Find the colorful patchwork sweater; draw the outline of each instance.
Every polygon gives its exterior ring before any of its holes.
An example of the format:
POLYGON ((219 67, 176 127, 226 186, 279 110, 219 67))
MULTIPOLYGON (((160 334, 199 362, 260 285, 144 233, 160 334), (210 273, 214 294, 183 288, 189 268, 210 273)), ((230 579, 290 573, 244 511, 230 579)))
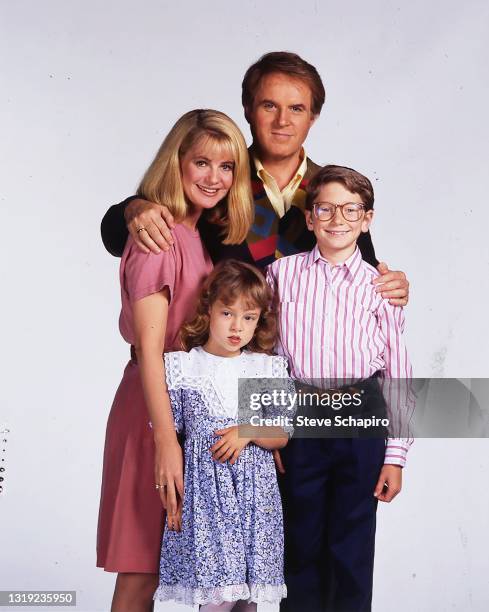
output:
MULTIPOLYGON (((279 257, 312 250, 315 243, 314 234, 307 229, 304 213, 305 199, 305 189, 308 182, 320 167, 307 158, 307 171, 293 198, 292 205, 283 217, 279 218, 267 196, 263 184, 257 175, 253 162, 251 164, 251 174, 252 188, 255 205, 255 218, 246 240, 240 245, 224 245, 215 225, 211 224, 203 217, 198 225, 203 241, 212 259, 215 263, 224 259, 233 258, 255 264, 262 269, 279 257)), ((123 251, 128 234, 124 218, 124 208, 136 196, 132 196, 119 204, 112 206, 104 216, 101 227, 102 237, 106 249, 115 256, 121 256, 123 251)), ((378 264, 369 232, 360 235, 358 243, 363 259, 374 266, 378 264)))

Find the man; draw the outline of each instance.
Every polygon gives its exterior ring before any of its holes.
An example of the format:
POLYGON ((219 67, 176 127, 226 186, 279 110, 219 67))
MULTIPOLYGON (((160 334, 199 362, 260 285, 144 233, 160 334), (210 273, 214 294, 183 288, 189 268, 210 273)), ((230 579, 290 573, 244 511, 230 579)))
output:
MULTIPOLYGON (((325 98, 324 86, 316 69, 297 55, 286 52, 273 52, 265 55, 247 70, 242 85, 242 101, 246 119, 250 125, 253 141, 250 150, 251 176, 255 205, 255 220, 246 240, 241 245, 223 245, 215 228, 203 219, 199 223, 199 230, 209 253, 215 262, 230 257, 253 263, 262 268, 282 256, 312 250, 315 236, 307 229, 304 213, 305 205, 305 188, 308 182, 319 169, 306 155, 303 146, 310 129, 320 114, 325 98)), ((171 230, 173 219, 166 208, 134 197, 108 209, 102 223, 102 237, 107 250, 117 256, 121 255, 129 232, 142 250, 156 252, 169 249, 172 243, 171 230)), ((405 305, 408 300, 408 283, 403 272, 390 272, 385 264, 378 264, 368 231, 357 241, 363 258, 378 269, 382 275, 372 282, 379 285, 377 290, 394 305, 405 305)), ((290 580, 289 599, 282 602, 282 612, 299 609, 294 602, 300 601, 301 597, 297 589, 307 589, 308 585, 296 580, 290 580)), ((286 554, 285 578, 294 571, 286 554)), ((277 458, 278 470, 283 471, 279 456, 277 458)), ((287 499, 284 503, 287 531, 287 499)))
MULTIPOLYGON (((198 227, 214 262, 224 258, 235 257, 263 267, 281 256, 309 250, 313 247, 313 239, 306 227, 304 215, 305 185, 319 168, 305 154, 303 146, 310 129, 320 114, 325 98, 324 86, 316 69, 297 55, 285 52, 273 52, 265 55, 247 70, 242 84, 242 101, 246 118, 250 125, 253 141, 250 151, 252 184, 255 202, 255 220, 246 242, 241 245, 222 245, 214 229, 203 220, 198 227)), ((102 221, 102 237, 107 250, 118 257, 122 254, 128 231, 143 251, 167 250, 172 243, 171 233, 173 218, 166 208, 137 198, 132 197, 108 210, 102 221)), ((407 305, 409 285, 403 272, 388 271, 386 264, 378 264, 369 232, 358 243, 365 260, 378 267, 382 275, 374 281, 382 295, 394 305, 407 305)))

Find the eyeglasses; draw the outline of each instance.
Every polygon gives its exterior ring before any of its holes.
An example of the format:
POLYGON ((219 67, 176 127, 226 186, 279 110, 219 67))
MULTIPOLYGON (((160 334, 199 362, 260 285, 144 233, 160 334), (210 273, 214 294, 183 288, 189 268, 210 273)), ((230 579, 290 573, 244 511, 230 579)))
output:
POLYGON ((313 205, 314 216, 321 221, 327 221, 333 218, 336 214, 336 209, 339 208, 344 219, 348 221, 359 221, 365 208, 364 203, 351 203, 337 204, 326 202, 318 202, 313 205))

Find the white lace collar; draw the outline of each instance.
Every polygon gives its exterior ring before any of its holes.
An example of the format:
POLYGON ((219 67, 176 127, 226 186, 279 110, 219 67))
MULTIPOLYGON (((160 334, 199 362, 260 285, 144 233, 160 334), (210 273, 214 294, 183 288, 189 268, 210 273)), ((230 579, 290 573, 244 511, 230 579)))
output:
POLYGON ((193 389, 199 391, 208 405, 210 416, 236 418, 238 410, 238 378, 270 378, 287 376, 286 360, 282 357, 244 351, 237 357, 221 357, 208 353, 201 347, 196 347, 187 353, 182 351, 168 353, 164 355, 167 382, 169 389, 193 389))

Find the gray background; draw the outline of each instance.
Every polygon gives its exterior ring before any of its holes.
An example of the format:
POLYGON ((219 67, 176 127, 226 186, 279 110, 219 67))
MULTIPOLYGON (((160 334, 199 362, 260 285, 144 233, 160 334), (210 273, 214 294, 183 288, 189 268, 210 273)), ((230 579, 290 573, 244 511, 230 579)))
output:
MULTIPOLYGON (((80 610, 107 610, 114 577, 95 568, 95 537, 103 444, 107 414, 129 352, 116 329, 119 308, 118 261, 105 253, 99 237, 99 222, 108 205, 131 193, 165 134, 181 113, 196 107, 213 107, 232 115, 250 138, 240 103, 240 83, 246 67, 267 50, 294 50, 317 66, 327 87, 327 102, 307 142, 307 153, 318 163, 333 162, 352 166, 372 177, 376 191, 376 216, 372 230, 378 257, 406 272, 412 284, 412 298, 407 311, 407 342, 417 376, 487 377, 488 300, 487 183, 489 7, 486 2, 312 2, 212 2, 52 1, 0 1, 1 114, 0 163, 2 314, 2 391, 0 423, 10 427, 6 456, 7 471, 0 503, 0 589, 77 589, 80 610)), ((379 509, 374 604, 375 611, 488 610, 489 445, 486 440, 418 440, 410 454, 403 491, 393 504, 379 509)))

